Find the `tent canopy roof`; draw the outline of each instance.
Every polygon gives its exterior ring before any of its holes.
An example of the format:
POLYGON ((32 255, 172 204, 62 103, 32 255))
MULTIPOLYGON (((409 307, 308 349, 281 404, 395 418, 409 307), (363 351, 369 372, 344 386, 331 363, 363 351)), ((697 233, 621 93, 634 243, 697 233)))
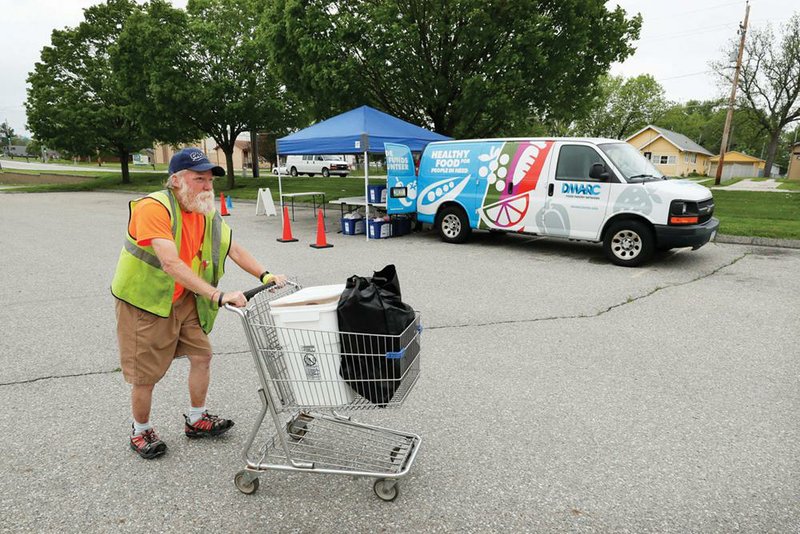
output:
POLYGON ((397 143, 407 145, 413 151, 421 151, 429 142, 447 140, 451 138, 432 132, 367 106, 362 106, 321 122, 277 140, 277 150, 280 155, 297 154, 350 154, 367 152, 374 153, 384 153, 384 142, 397 143))

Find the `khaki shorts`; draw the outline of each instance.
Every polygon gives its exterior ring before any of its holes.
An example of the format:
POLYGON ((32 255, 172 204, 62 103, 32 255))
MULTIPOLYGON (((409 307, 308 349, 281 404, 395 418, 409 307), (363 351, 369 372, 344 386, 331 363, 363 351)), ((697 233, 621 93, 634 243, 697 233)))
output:
POLYGON ((185 291, 173 305, 173 310, 169 317, 162 318, 135 307, 116 298, 117 335, 119 344, 121 368, 126 381, 135 385, 147 385, 157 383, 166 373, 175 357, 184 355, 199 356, 211 356, 212 352, 209 339, 200 326, 194 295, 189 291, 185 291))

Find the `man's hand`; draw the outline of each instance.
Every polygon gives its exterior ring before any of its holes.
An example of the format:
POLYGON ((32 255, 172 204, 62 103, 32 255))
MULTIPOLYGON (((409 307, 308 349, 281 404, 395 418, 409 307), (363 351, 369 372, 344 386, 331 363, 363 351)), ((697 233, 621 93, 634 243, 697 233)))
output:
POLYGON ((282 287, 286 284, 287 280, 286 275, 280 274, 274 274, 270 273, 270 274, 265 275, 261 282, 264 284, 268 284, 274 282, 277 287, 282 287))
POLYGON ((247 301, 245 297, 243 292, 239 291, 224 293, 222 300, 222 305, 229 304, 236 307, 242 307, 246 306, 247 301))

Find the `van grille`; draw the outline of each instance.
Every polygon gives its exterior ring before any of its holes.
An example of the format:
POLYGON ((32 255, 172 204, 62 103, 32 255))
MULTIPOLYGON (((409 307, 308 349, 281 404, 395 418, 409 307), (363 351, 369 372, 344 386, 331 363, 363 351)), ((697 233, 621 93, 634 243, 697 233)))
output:
POLYGON ((713 198, 698 202, 699 222, 701 224, 706 222, 712 217, 715 207, 714 203, 713 198))

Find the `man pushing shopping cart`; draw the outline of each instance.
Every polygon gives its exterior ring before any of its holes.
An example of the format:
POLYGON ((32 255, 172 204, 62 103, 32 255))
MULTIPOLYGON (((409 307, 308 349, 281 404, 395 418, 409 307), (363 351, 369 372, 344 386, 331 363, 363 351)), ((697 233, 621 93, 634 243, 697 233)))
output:
POLYGON ((211 163, 199 148, 187 148, 177 152, 171 159, 166 189, 131 202, 128 229, 111 287, 112 293, 116 298, 116 315, 121 367, 125 380, 131 384, 132 429, 129 447, 143 458, 150 459, 163 455, 168 449, 149 422, 153 389, 169 368, 174 357, 187 355, 190 363, 189 382, 190 408, 184 418, 184 433, 189 438, 221 436, 234 425, 233 421, 209 414, 205 405, 210 376, 211 347, 207 335, 212 329, 219 307, 226 305, 241 307, 247 303, 242 291, 223 292, 217 286, 224 273, 225 260, 228 256, 240 267, 265 283, 285 284, 286 276, 270 274, 244 247, 232 239, 231 230, 214 209, 213 178, 226 174, 222 168, 211 163))

